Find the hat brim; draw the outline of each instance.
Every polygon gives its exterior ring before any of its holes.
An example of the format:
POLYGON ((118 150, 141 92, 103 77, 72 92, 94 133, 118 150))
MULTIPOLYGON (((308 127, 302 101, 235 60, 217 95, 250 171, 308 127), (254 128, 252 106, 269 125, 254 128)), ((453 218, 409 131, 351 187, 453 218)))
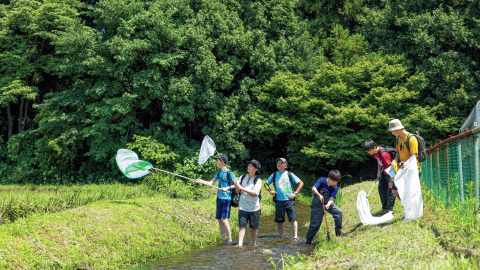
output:
POLYGON ((249 164, 255 165, 253 166, 257 169, 256 174, 257 175, 261 174, 260 173, 260 169, 253 163, 254 162, 248 161, 246 163, 247 167, 249 164))
POLYGON ((390 128, 389 129, 388 131, 394 131, 402 129, 404 129, 404 127, 402 124, 401 126, 397 127, 399 126, 390 128))

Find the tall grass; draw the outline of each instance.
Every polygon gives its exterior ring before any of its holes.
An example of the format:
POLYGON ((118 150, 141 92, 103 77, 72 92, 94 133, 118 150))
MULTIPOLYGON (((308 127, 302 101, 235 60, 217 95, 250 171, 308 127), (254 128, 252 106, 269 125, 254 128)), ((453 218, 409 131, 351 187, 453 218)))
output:
POLYGON ((106 184, 98 185, 94 184, 70 186, 56 185, 12 185, 4 186, 0 185, 0 223, 4 223, 13 222, 20 218, 24 218, 33 214, 40 214, 51 213, 82 206, 87 204, 104 200, 125 200, 129 199, 151 197, 157 194, 164 194, 171 198, 190 199, 204 197, 208 197, 213 194, 210 188, 206 188, 197 184, 190 180, 185 181, 180 178, 167 174, 154 172, 143 178, 141 184, 131 185, 127 185, 118 183, 114 184, 106 184))
POLYGON ((32 214, 52 213, 84 205, 102 200, 121 200, 153 196, 154 192, 145 185, 128 186, 120 184, 112 184, 110 185, 96 185, 74 186, 69 187, 63 186, 58 187, 52 186, 0 186, 0 219, 4 222, 13 222, 19 218, 24 218, 32 214))

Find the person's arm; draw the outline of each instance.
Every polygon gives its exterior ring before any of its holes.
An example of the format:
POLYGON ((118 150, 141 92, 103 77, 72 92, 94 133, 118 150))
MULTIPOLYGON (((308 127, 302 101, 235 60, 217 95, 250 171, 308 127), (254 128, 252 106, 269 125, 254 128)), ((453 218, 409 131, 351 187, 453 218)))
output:
POLYGON ((334 201, 334 197, 330 197, 330 198, 326 206, 325 207, 326 209, 330 209, 329 208, 334 201))
POLYGON ((268 184, 268 183, 271 178, 269 178, 264 184, 265 189, 272 195, 275 195, 276 193, 276 191, 271 190, 268 184))
POLYGON ((261 180, 259 179, 258 178, 257 183, 252 189, 248 189, 240 185, 236 185, 239 186, 240 190, 251 196, 258 196, 259 193, 261 188, 261 180), (258 191, 255 190, 258 189, 258 191))
POLYGON ((211 181, 207 181, 200 179, 199 178, 194 181, 197 183, 201 183, 209 185, 213 185, 213 184, 216 180, 215 176, 211 181))
POLYGON ((289 199, 291 199, 295 198, 298 193, 299 193, 302 188, 304 184, 303 181, 300 180, 296 175, 292 174, 294 180, 296 180, 298 179, 297 185, 298 184, 296 191, 288 196, 289 199))
POLYGON ((320 194, 315 186, 313 186, 312 189, 313 193, 318 196, 321 202, 323 202, 324 199, 322 195, 320 194))
POLYGON ((379 163, 377 161, 377 177, 381 177, 381 167, 379 163))

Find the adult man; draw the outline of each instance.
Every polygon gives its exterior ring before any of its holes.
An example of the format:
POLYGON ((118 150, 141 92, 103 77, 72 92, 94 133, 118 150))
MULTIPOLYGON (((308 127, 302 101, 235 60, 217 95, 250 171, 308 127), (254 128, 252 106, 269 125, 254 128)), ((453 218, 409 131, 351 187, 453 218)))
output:
MULTIPOLYGON (((412 134, 407 131, 402 124, 399 119, 394 119, 389 122, 389 131, 397 138, 396 143, 396 151, 399 155, 396 155, 395 159, 399 166, 402 167, 404 162, 406 162, 411 156, 416 155, 419 177, 421 173, 421 168, 418 159, 418 141, 416 137, 412 134)), ((392 189, 393 194, 399 199, 401 199, 399 195, 398 190, 394 183, 392 177, 388 186, 392 189)))

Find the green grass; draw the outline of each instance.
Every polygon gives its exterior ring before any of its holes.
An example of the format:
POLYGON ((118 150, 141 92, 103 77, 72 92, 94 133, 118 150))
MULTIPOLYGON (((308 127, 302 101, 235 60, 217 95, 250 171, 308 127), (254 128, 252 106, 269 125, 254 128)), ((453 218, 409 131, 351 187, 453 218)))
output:
MULTIPOLYGON (((424 207, 424 216, 414 221, 402 221, 403 209, 398 198, 394 208, 395 219, 387 223, 373 226, 365 226, 361 224, 356 213, 356 200, 359 190, 369 190, 374 181, 365 182, 342 188, 342 198, 341 209, 343 213, 343 233, 348 234, 344 237, 340 238, 333 237, 332 241, 327 241, 325 225, 323 224, 314 241, 317 245, 314 254, 308 257, 301 256, 285 258, 286 268, 297 269, 397 269, 478 269, 479 265, 479 250, 480 239, 478 231, 462 217, 461 211, 456 211, 435 200, 430 193, 423 189, 424 207)), ((373 213, 381 210, 380 201, 378 191, 374 190, 368 199, 373 213)), ((334 224, 332 216, 328 214, 328 224, 334 224)), ((308 222, 302 226, 308 226, 308 222)))
POLYGON ((33 214, 52 213, 69 209, 95 202, 105 200, 121 200, 135 198, 151 197, 156 193, 144 184, 134 185, 113 184, 105 185, 93 185, 73 186, 57 186, 49 185, 45 186, 27 185, 23 186, 19 185, 0 185, 0 219, 7 223, 16 221, 17 219, 27 217, 33 214))
MULTIPOLYGON (((56 189, 52 187, 38 188, 33 189, 20 186, 1 186, 0 198, 15 198, 15 202, 25 205, 33 204, 42 205, 38 211, 31 210, 25 218, 18 217, 15 221, 0 226, 0 269, 84 269, 89 266, 95 269, 117 269, 126 265, 141 264, 190 249, 220 242, 221 238, 215 215, 216 190, 202 186, 197 193, 209 199, 194 201, 193 199, 171 198, 176 194, 151 194, 147 196, 141 192, 145 187, 141 186, 125 187, 115 186, 100 186, 64 187, 56 189), (66 208, 53 213, 45 210, 51 198, 60 198, 65 202, 71 202, 71 194, 81 194, 74 198, 95 198, 88 201, 72 200, 80 203, 74 208, 73 203, 68 204, 71 209, 66 208), (131 194, 138 197, 131 199, 124 199, 121 194, 131 194), (95 194, 105 194, 101 198, 95 194), (126 193, 123 188, 131 193, 126 193)), ((273 215, 274 207, 271 198, 267 196, 262 202, 262 215, 273 215)), ((233 235, 238 235, 238 209, 232 208, 230 223, 233 235)))

